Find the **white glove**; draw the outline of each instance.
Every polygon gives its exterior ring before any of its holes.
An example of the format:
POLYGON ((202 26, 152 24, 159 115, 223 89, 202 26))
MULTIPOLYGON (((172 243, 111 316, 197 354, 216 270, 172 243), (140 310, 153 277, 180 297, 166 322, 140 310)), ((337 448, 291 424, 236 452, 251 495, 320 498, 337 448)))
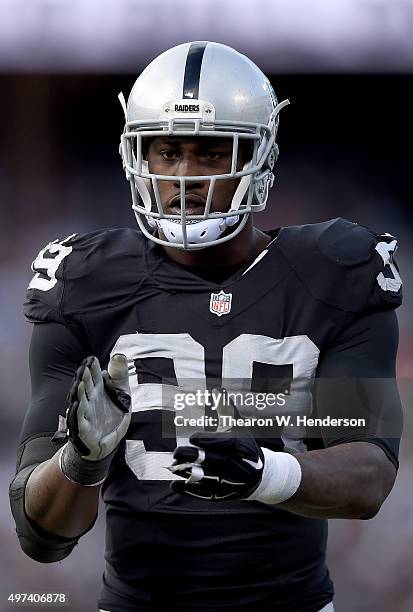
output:
POLYGON ((78 451, 80 450, 83 458, 92 461, 103 459, 115 450, 128 429, 131 417, 130 408, 130 392, 127 360, 123 355, 117 354, 111 358, 108 367, 108 371, 101 372, 99 361, 96 357, 89 358, 91 363, 85 366, 81 380, 75 382, 76 390, 74 390, 78 404, 75 408, 68 406, 68 412, 67 421, 70 435, 73 427, 73 434, 78 436, 78 441, 74 444, 78 451), (73 423, 70 414, 71 410, 75 411, 73 423), (78 442, 84 444, 83 449, 78 442))
POLYGON ((60 457, 60 466, 64 474, 71 480, 88 486, 100 484, 107 475, 112 456, 128 429, 131 417, 131 401, 127 361, 125 355, 117 354, 110 359, 107 371, 101 371, 99 361, 96 357, 88 357, 77 371, 68 395, 66 417, 69 441, 62 450, 60 457))

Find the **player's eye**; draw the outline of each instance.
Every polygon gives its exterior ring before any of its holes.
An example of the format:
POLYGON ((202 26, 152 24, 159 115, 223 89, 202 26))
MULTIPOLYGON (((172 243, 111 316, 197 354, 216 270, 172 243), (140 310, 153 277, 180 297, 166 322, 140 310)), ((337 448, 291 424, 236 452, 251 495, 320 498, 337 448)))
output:
POLYGON ((164 160, 171 161, 175 160, 177 157, 177 152, 172 149, 164 149, 166 150, 161 150, 160 153, 161 156, 164 160))
POLYGON ((221 152, 213 151, 208 151, 205 153, 205 157, 210 161, 215 161, 219 160, 222 156, 222 154, 221 152))

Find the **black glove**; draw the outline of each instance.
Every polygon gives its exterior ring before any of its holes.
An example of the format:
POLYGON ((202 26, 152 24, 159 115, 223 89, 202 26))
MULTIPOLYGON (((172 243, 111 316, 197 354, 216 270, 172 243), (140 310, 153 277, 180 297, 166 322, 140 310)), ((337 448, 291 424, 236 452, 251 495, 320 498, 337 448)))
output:
POLYGON ((173 456, 175 461, 169 469, 173 473, 186 479, 185 481, 176 480, 171 483, 171 487, 175 492, 208 500, 245 499, 257 488, 261 481, 265 462, 263 451, 253 437, 244 432, 243 437, 234 437, 234 432, 229 431, 221 433, 195 433, 190 438, 190 442, 195 446, 181 446, 176 449, 173 456))
POLYGON ((178 493, 211 501, 232 500, 244 500, 276 505, 290 498, 295 494, 301 483, 301 466, 297 458, 286 452, 275 452, 258 445, 250 430, 243 425, 235 406, 230 407, 236 423, 234 428, 224 426, 226 421, 220 418, 228 414, 228 407, 221 403, 217 407, 219 425, 216 432, 194 433, 188 441, 195 446, 179 446, 174 453, 174 462, 168 470, 186 480, 176 480, 171 483, 172 489, 178 493))

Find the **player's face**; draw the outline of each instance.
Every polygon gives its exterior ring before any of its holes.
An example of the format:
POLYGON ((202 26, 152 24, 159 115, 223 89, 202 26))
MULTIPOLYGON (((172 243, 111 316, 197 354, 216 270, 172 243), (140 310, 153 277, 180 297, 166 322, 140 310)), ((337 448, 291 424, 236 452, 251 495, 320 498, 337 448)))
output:
MULTIPOLYGON (((225 174, 231 171, 233 142, 231 138, 198 137, 156 137, 150 141, 147 156, 148 165, 151 173, 177 177, 177 181, 158 181, 159 192, 164 212, 168 214, 180 214, 180 186, 179 177, 186 176, 214 175, 225 174)), ((207 198, 210 181, 201 180, 186 181, 186 214, 203 214, 207 198)), ((226 212, 239 183, 239 179, 217 180, 215 184, 210 212, 226 212)), ((247 154, 245 150, 240 148, 238 159, 237 170, 241 170, 247 159, 247 154)))

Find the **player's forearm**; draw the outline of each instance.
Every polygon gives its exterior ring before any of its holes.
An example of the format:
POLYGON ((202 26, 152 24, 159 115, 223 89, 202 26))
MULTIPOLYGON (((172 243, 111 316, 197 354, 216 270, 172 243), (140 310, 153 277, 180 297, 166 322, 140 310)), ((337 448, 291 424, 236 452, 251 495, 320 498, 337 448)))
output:
POLYGON ((379 447, 368 442, 353 442, 324 449, 295 455, 301 466, 302 476, 300 487, 292 497, 279 505, 290 511, 307 517, 368 519, 376 514, 393 486, 396 474, 396 470, 379 447))
POLYGON ((26 485, 25 494, 25 509, 27 516, 47 532, 69 538, 78 536, 88 530, 96 516, 98 505, 100 486, 88 487, 72 482, 66 478, 60 470, 58 461, 59 451, 51 459, 40 464, 32 473, 26 485))

